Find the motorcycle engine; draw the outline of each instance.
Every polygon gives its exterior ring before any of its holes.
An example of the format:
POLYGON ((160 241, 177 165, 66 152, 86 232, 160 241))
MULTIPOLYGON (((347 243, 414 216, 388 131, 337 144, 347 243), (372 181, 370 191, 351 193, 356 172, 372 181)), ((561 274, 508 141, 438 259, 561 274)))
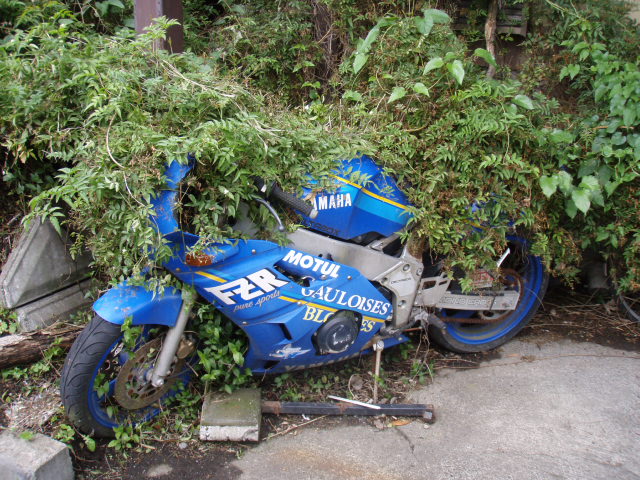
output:
POLYGON ((327 320, 316 332, 313 340, 319 355, 345 352, 356 340, 360 327, 361 322, 359 317, 356 313, 346 310, 340 310, 327 319, 327 320))

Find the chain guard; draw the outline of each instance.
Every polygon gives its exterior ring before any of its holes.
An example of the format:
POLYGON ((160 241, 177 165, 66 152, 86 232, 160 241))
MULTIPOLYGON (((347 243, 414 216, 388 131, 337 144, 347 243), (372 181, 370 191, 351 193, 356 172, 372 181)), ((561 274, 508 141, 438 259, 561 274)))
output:
MULTIPOLYGON (((437 317, 444 322, 449 323, 490 324, 499 322, 503 320, 517 308, 517 305, 513 310, 493 311, 489 311, 485 314, 484 311, 478 311, 476 317, 464 318, 463 319, 455 317, 441 316, 437 317)), ((502 284, 508 287, 513 287, 517 285, 520 293, 520 297, 517 301, 519 306, 524 286, 524 282, 520 274, 514 270, 510 269, 501 269, 500 274, 502 284), (513 277, 515 281, 509 282, 506 281, 507 276, 513 277)))

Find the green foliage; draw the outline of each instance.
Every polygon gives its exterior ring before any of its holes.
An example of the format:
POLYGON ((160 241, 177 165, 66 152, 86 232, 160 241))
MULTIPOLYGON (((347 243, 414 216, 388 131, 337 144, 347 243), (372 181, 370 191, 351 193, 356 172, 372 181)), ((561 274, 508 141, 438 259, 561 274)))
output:
POLYGON ((160 261, 171 253, 146 220, 152 211, 151 200, 163 183, 162 173, 165 162, 175 159, 186 161, 187 153, 194 153, 199 162, 189 195, 183 198, 184 205, 197 213, 191 219, 194 230, 208 241, 220 240, 233 234, 224 220, 235 213, 241 201, 250 200, 256 192, 250 177, 256 174, 268 180, 278 179, 286 189, 304 184, 306 172, 327 173, 335 160, 364 149, 348 132, 332 134, 319 125, 283 111, 268 98, 249 92, 217 70, 216 64, 190 54, 172 55, 149 48, 154 39, 162 36, 171 22, 162 21, 145 35, 134 38, 126 30, 112 37, 81 32, 73 23, 59 26, 55 16, 50 23, 42 23, 27 31, 16 31, 13 39, 0 48, 0 77, 8 93, 0 99, 0 123, 5 147, 22 163, 50 161, 62 166, 57 175, 58 184, 32 200, 33 215, 60 219, 62 203, 74 213, 67 219, 78 229, 77 242, 86 244, 111 278, 120 279, 140 271, 148 262, 152 246, 160 261))
POLYGON ((313 6, 311 2, 300 0, 285 2, 274 2, 267 0, 237 2, 224 2, 226 15, 217 19, 215 32, 210 35, 210 45, 207 46, 214 58, 218 58, 239 77, 251 80, 251 84, 259 88, 276 92, 293 101, 304 100, 315 80, 316 68, 322 58, 322 48, 315 40, 312 19, 313 6), (307 83, 307 88, 300 88, 307 83))
MULTIPOLYGON (((572 10, 560 10, 567 17, 562 44, 569 54, 569 63, 560 71, 559 79, 571 79, 573 88, 583 88, 586 93, 581 96, 581 114, 570 128, 554 130, 548 139, 558 146, 558 170, 552 175, 540 177, 539 182, 544 194, 549 198, 557 193, 564 198, 564 207, 567 215, 573 219, 580 212, 588 216, 575 224, 576 233, 582 234, 582 248, 596 246, 607 256, 615 254, 614 265, 626 265, 616 273, 623 290, 640 288, 638 245, 640 226, 636 209, 640 176, 640 89, 640 58, 617 38, 611 38, 607 30, 611 27, 595 19, 592 12, 572 10)), ((616 24, 616 34, 637 43, 638 29, 623 21, 616 24)))
POLYGON ((210 304, 199 304, 195 311, 195 323, 201 343, 197 353, 200 359, 198 366, 204 373, 199 377, 202 381, 210 383, 220 389, 230 393, 236 388, 247 384, 251 379, 251 373, 249 369, 243 368, 244 356, 248 347, 245 336, 227 320, 210 304))
MULTIPOLYGON (((551 234, 548 229, 549 218, 547 198, 536 190, 532 180, 554 168, 555 146, 546 141, 552 132, 547 126, 562 123, 563 116, 552 113, 558 104, 539 94, 525 95, 517 82, 488 80, 444 22, 435 22, 427 35, 415 18, 387 17, 373 28, 379 30, 371 43, 369 34, 361 44, 368 48, 367 61, 360 69, 355 68, 354 59, 363 52, 361 46, 343 63, 341 70, 346 91, 340 117, 355 123, 369 142, 377 147, 376 157, 382 160, 387 170, 395 174, 414 205, 413 231, 425 238, 432 249, 447 256, 449 267, 458 266, 467 271, 491 262, 504 248, 505 236, 517 229, 537 238, 537 252, 549 259, 555 256, 566 258, 573 249, 570 233, 560 226, 551 234), (471 230, 471 225, 490 225, 494 227, 481 233, 471 230), (470 208, 475 204, 483 208, 470 208)), ((492 64, 496 62, 487 50, 477 49, 472 54, 492 64)), ((568 268, 560 268, 565 273, 572 273, 568 268)))
POLYGON ((5 334, 12 334, 16 333, 18 329, 17 314, 10 310, 0 306, 0 335, 5 334))
POLYGON ((135 447, 141 443, 141 433, 139 427, 133 427, 130 425, 121 425, 114 428, 115 438, 108 443, 108 447, 110 447, 120 451, 128 450, 135 447))

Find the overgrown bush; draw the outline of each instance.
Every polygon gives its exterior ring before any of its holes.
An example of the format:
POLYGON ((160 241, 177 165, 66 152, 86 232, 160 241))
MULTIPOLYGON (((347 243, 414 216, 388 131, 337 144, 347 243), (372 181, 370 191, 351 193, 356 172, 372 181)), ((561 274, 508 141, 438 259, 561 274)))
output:
POLYGON ((115 36, 103 36, 75 27, 77 21, 59 23, 60 17, 72 18, 67 11, 26 31, 16 31, 13 38, 0 47, 0 78, 8 94, 0 99, 0 124, 4 144, 21 163, 52 161, 67 165, 57 173, 58 184, 32 200, 33 214, 63 219, 63 206, 70 208, 69 219, 77 230, 77 241, 86 243, 105 272, 115 280, 140 271, 149 260, 150 247, 155 247, 158 262, 170 253, 146 219, 152 211, 150 200, 163 185, 162 174, 165 163, 173 159, 185 161, 189 152, 199 160, 192 182, 194 194, 183 198, 183 206, 193 208, 195 230, 209 241, 222 240, 232 234, 223 219, 234 214, 241 200, 250 200, 256 191, 250 178, 254 175, 277 180, 289 189, 304 183, 306 172, 328 173, 336 159, 350 156, 366 148, 346 132, 330 131, 271 104, 269 98, 246 89, 217 70, 216 64, 191 54, 173 55, 150 48, 154 39, 162 35, 169 23, 161 21, 150 33, 136 38, 126 30, 115 36))
MULTIPOLYGON (((255 173, 294 189, 306 181, 306 171, 319 176, 332 169, 333 161, 360 153, 371 153, 397 178, 414 203, 414 228, 447 263, 467 271, 491 262, 503 248, 505 235, 515 231, 534 240, 533 249, 560 273, 573 274, 582 248, 594 241, 631 245, 638 228, 632 220, 618 216, 633 209, 638 148, 633 93, 625 93, 637 76, 637 60, 625 42, 610 38, 621 30, 569 9, 558 14, 545 2, 551 19, 560 18, 551 34, 553 51, 566 60, 559 80, 586 91, 574 109, 558 109, 558 102, 536 91, 530 76, 524 86, 514 79, 488 80, 483 67, 495 60, 482 48, 472 52, 451 32, 449 16, 425 2, 358 2, 354 0, 330 0, 314 2, 226 2, 206 10, 187 29, 196 50, 207 54, 170 55, 151 50, 151 42, 168 25, 161 23, 150 34, 135 38, 127 29, 108 37, 78 21, 79 2, 49 4, 52 13, 15 30, 0 50, 0 79, 10 94, 0 99, 0 120, 4 144, 19 166, 51 162, 59 170, 58 185, 35 198, 34 213, 62 219, 62 202, 70 207, 70 219, 78 229, 78 240, 88 244, 107 273, 116 279, 139 271, 148 260, 148 246, 155 246, 161 258, 168 253, 146 221, 151 209, 149 200, 159 189, 164 162, 194 153, 200 163, 182 205, 195 211, 193 227, 210 242, 234 235, 223 221, 255 193, 249 177, 255 173), (327 31, 340 42, 336 55, 342 66, 319 82, 318 66, 328 62, 325 38, 318 38, 317 9, 333 22, 327 31), (194 44, 197 28, 209 28, 210 40, 194 44), (474 225, 492 225, 480 233, 474 225)), ((188 18, 195 18, 200 1, 187 2, 188 18)))

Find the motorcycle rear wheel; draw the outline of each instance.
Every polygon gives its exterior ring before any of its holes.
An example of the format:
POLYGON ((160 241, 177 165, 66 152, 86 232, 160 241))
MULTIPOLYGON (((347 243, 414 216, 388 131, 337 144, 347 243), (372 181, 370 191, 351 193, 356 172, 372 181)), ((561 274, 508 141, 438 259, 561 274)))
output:
POLYGON ((508 237, 511 253, 503 263, 502 268, 514 271, 519 275, 520 295, 517 306, 513 311, 499 315, 500 320, 490 323, 482 324, 465 322, 465 318, 488 317, 497 312, 489 312, 485 313, 473 310, 442 310, 437 314, 443 321, 444 326, 430 325, 429 330, 430 337, 441 346, 451 351, 462 353, 473 353, 487 351, 502 345, 519 333, 530 321, 537 311, 547 289, 549 277, 539 257, 528 254, 525 241, 516 237, 508 237))
POLYGON ((620 293, 618 296, 618 303, 626 315, 629 319, 640 323, 640 291, 635 291, 633 292, 620 293))
POLYGON ((99 437, 114 437, 114 428, 123 425, 136 424, 150 419, 159 413, 163 405, 189 382, 191 369, 183 362, 178 362, 163 387, 155 389, 146 381, 164 335, 163 327, 145 326, 130 352, 125 348, 121 326, 107 321, 96 315, 76 339, 66 358, 61 377, 61 397, 67 416, 81 432, 99 437), (124 397, 130 405, 122 405, 124 397), (124 371, 125 376, 118 375, 124 371))

